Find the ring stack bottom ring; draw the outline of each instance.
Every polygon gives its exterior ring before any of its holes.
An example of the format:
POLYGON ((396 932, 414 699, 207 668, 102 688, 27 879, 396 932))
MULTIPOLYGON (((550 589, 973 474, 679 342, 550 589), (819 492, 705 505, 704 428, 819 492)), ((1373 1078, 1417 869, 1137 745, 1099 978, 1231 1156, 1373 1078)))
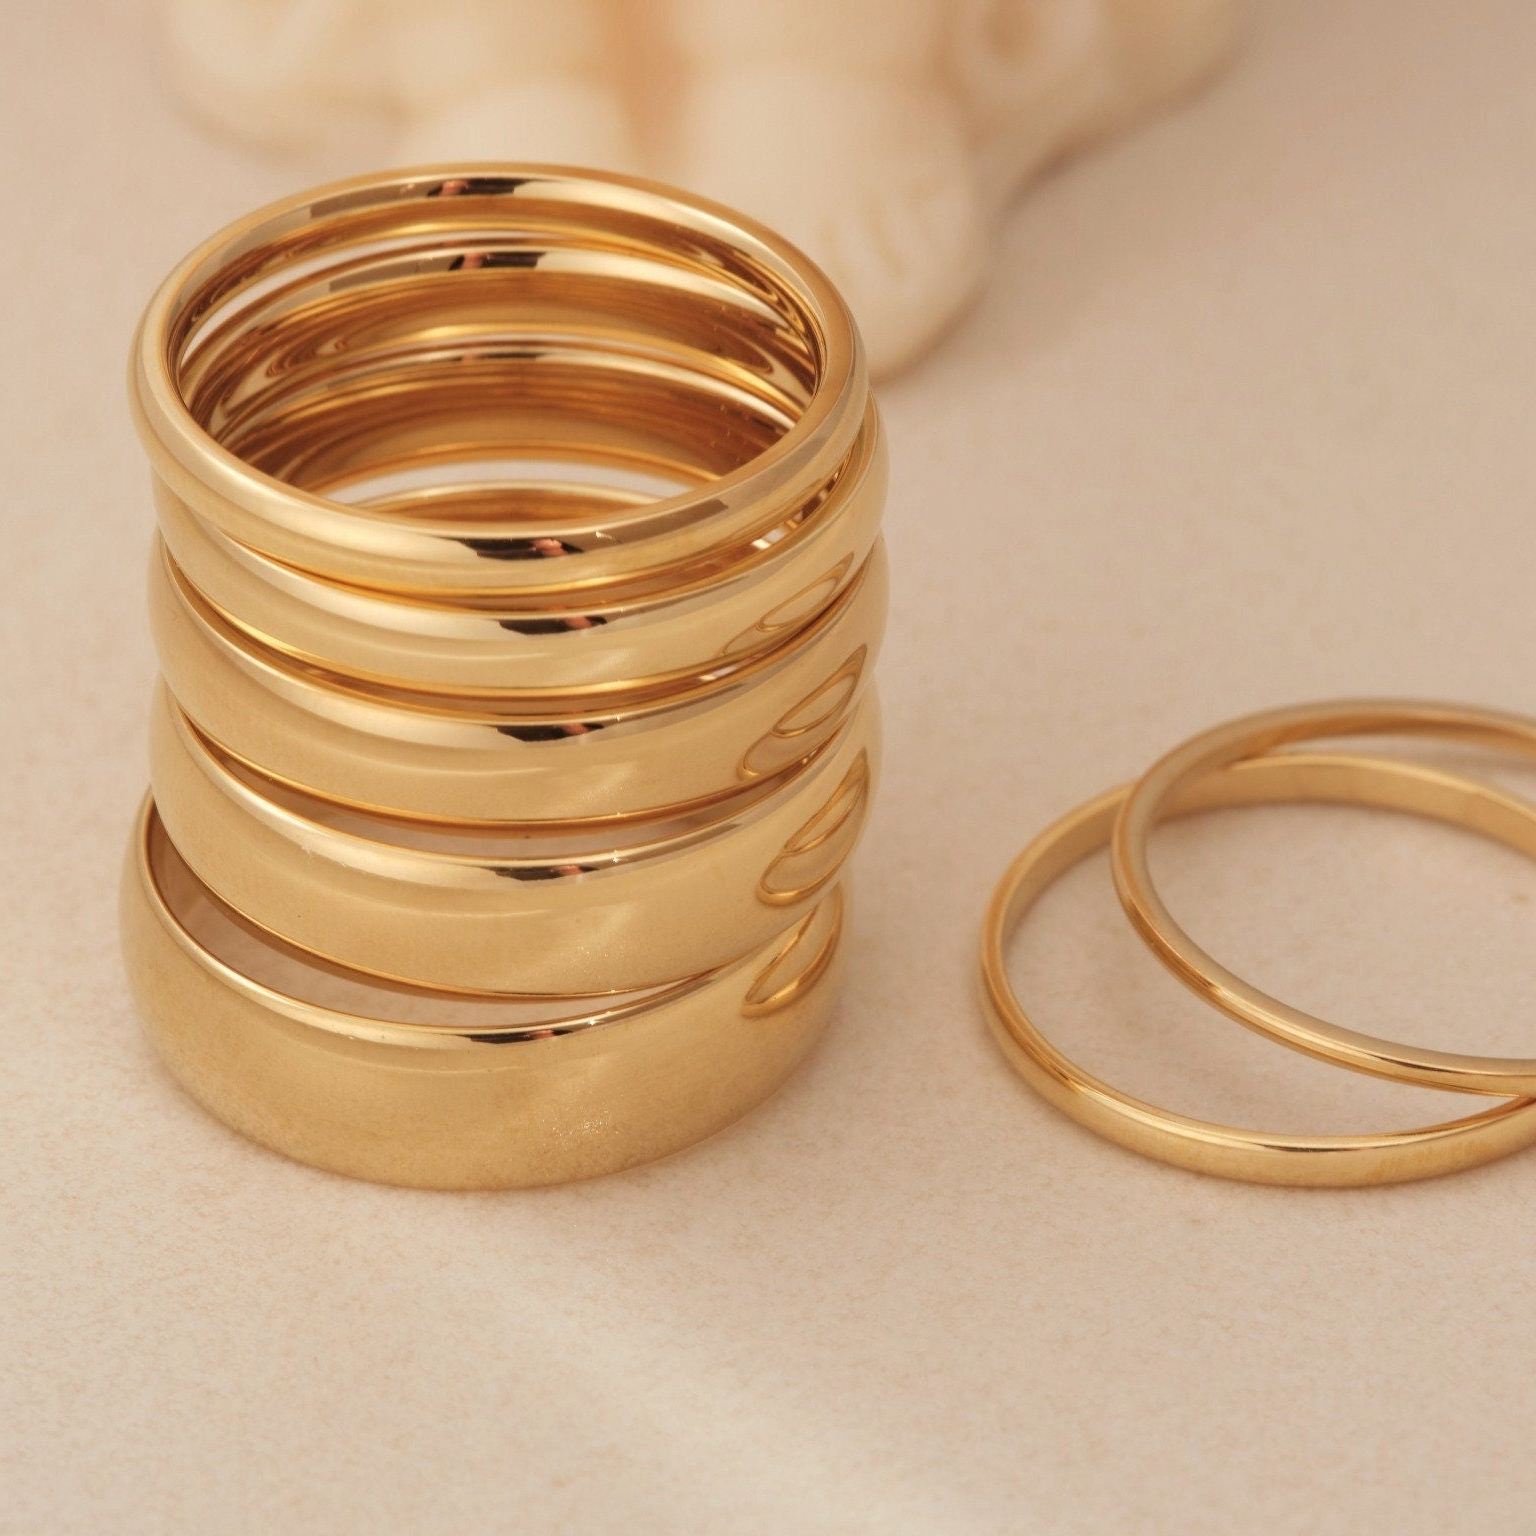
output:
POLYGON ((132 839, 123 887, 123 943, 134 994, 162 1058, 191 1094, 234 1128, 297 1159, 358 1177, 426 1187, 505 1188, 597 1175, 672 1152, 732 1122, 775 1089, 811 1048, 835 1004, 849 903, 847 862, 863 828, 879 765, 879 714, 871 674, 885 619, 884 445, 855 328, 825 276, 773 234, 723 209, 647 183, 555 170, 477 166, 358 179, 276 204, 219 233, 184 260, 152 299, 133 347, 130 404, 151 464, 159 534, 151 557, 150 612, 163 675, 152 709, 151 792, 132 839))

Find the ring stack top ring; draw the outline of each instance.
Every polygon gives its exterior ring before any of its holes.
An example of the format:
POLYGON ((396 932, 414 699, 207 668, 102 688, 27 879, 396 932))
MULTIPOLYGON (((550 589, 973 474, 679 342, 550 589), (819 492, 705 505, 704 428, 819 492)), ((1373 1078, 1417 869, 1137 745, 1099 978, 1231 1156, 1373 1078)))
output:
POLYGON ((372 177, 272 206, 221 232, 187 257, 151 301, 134 348, 131 399, 164 495, 246 548, 300 570, 362 587, 423 593, 612 600, 724 575, 802 534, 851 462, 870 410, 865 363, 845 306, 816 268, 766 230, 714 206, 644 183, 561 172, 485 170, 372 177), (608 485, 546 479, 517 491, 443 471, 520 459, 614 471, 608 485), (388 482, 426 465, 438 471, 427 486, 388 482))

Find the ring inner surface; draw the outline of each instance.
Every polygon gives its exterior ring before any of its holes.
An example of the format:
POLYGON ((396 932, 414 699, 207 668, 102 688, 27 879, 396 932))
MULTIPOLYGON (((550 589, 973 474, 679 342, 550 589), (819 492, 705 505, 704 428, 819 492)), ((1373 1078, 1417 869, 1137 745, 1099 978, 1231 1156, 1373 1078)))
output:
POLYGON ((500 537, 538 539, 577 521, 613 543, 640 536, 653 505, 746 468, 781 442, 804 417, 826 374, 826 336, 811 295, 744 245, 626 207, 535 196, 481 196, 468 184, 458 195, 341 207, 297 224, 280 218, 192 279, 169 327, 167 354, 174 383, 192 417, 221 446, 258 470, 307 493, 419 524, 470 525, 500 537))

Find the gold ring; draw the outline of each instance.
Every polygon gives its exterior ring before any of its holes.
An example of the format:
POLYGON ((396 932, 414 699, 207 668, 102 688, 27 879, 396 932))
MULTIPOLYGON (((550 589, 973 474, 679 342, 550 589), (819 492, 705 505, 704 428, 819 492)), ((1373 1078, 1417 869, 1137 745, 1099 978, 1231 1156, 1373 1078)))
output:
POLYGON ((599 601, 573 607, 568 599, 547 606, 372 591, 313 576, 237 543, 157 486, 160 530, 177 566, 225 621, 264 647, 304 664, 360 679, 441 691, 494 689, 530 699, 579 696, 588 700, 690 678, 786 644, 844 590, 867 560, 877 538, 886 485, 885 444, 872 399, 854 458, 810 516, 728 568, 626 603, 599 601))
MULTIPOLYGON (((1372 735, 1412 735, 1501 748, 1536 757, 1536 720, 1508 712, 1430 703, 1364 700, 1297 706, 1256 714, 1203 733, 1161 759, 1134 787, 1115 826, 1111 851, 1115 883, 1126 912, 1147 943, 1174 974, 1202 998, 1245 1025, 1307 1054, 1384 1078, 1489 1095, 1536 1094, 1536 1058, 1503 1058, 1417 1048, 1337 1026, 1279 1001, 1241 979, 1203 950, 1174 919, 1153 886, 1147 849, 1149 833, 1185 788, 1230 763, 1295 742, 1372 735)), ((1457 819, 1479 831, 1511 826, 1504 797, 1475 787, 1467 795, 1457 819)), ((1517 846, 1536 853, 1529 837, 1517 846)))
POLYGON ((177 856, 147 801, 129 850, 122 891, 124 954, 134 995, 161 1057, 190 1094, 232 1128, 297 1160, 350 1176, 419 1187, 473 1189, 546 1184, 610 1172, 676 1151, 734 1122, 775 1090, 810 1050, 830 1015, 839 984, 844 897, 838 885, 743 958, 655 993, 589 1010, 571 1007, 533 1011, 504 999, 440 995, 312 969, 242 931, 177 856))
POLYGON ((451 698, 349 683, 268 652, 213 611, 161 553, 151 562, 151 620, 166 685, 200 732, 230 756, 293 789, 378 814, 504 825, 613 823, 688 813, 785 774, 813 758, 833 740, 866 690, 884 626, 887 582, 884 551, 878 542, 863 571, 786 646, 739 663, 705 683, 639 698, 546 702, 536 708, 510 700, 451 698))
POLYGON ((544 995, 604 994, 661 985, 731 961, 767 941, 835 879, 861 833, 878 752, 878 708, 871 689, 830 748, 793 776, 713 811, 643 831, 643 840, 619 841, 610 830, 599 837, 500 835, 443 824, 400 827, 300 796, 229 760, 199 734, 161 684, 151 715, 151 781, 159 816, 179 854, 212 891, 253 923, 300 948, 357 970, 434 988, 544 995))
POLYGON ((214 235, 174 270, 149 305, 135 344, 130 393, 136 424, 165 493, 239 543, 301 570, 372 588, 488 595, 648 590, 750 558, 813 512, 855 452, 869 391, 862 352, 844 303, 813 263, 765 229, 719 206, 647 182, 549 169, 478 166, 361 177, 272 205, 214 235), (622 475, 646 474, 672 492, 631 506, 600 502, 576 510, 439 485, 402 504, 390 476, 460 461, 467 442, 476 461, 605 462, 622 475), (713 459, 700 461, 698 422, 708 416, 713 459))
MULTIPOLYGON (((1043 890, 1075 863, 1106 844, 1134 789, 1128 785, 1106 793, 1064 817, 1033 841, 1010 867, 991 899, 983 930, 981 973, 989 1020, 1011 1063, 1041 1096, 1090 1130, 1143 1155, 1200 1172, 1261 1183, 1324 1187, 1384 1184, 1422 1178, 1477 1166, 1536 1142, 1536 1099, 1517 1097, 1464 1119, 1410 1131, 1334 1136, 1298 1135, 1240 1130, 1176 1114, 1123 1093, 1075 1065, 1041 1034, 1020 1003, 1008 978, 1004 952, 1010 935, 1043 890)), ((1527 853, 1536 854, 1536 807, 1477 782, 1417 764, 1365 757, 1299 753, 1246 759, 1183 781, 1174 799, 1160 802, 1166 815, 1176 816, 1235 805, 1305 800, 1381 806, 1472 828, 1527 853)))

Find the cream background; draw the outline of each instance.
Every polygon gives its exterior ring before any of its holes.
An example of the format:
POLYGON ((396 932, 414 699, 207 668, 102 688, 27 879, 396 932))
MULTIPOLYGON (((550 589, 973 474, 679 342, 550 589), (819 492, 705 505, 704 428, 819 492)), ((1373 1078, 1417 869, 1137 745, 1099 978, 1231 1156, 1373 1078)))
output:
MULTIPOLYGON (((1289 0, 1264 7, 1235 70, 1195 104, 1039 187, 1008 224, 1006 258, 983 301, 940 353, 885 394, 894 448, 894 624, 883 663, 889 770, 864 854, 851 990, 834 1034, 791 1088, 740 1127, 673 1161, 587 1186, 496 1197, 417 1194, 353 1184, 288 1164, 225 1133, 167 1083, 134 1026, 114 951, 115 864, 142 781, 151 656, 140 588, 150 509, 120 383, 129 330, 155 279, 201 233, 292 184, 289 172, 190 134, 164 99, 128 11, 12 6, 0 112, 5 144, 4 591, 4 881, 0 885, 0 1533, 161 1532, 1298 1533, 1531 1529, 1534 1153, 1451 1180, 1372 1192, 1281 1192, 1205 1180, 1139 1160, 1064 1123, 1009 1075, 972 1002, 972 950, 981 903, 1010 851, 1046 820, 1206 722, 1275 701, 1370 690, 1461 697, 1532 709, 1536 175, 1535 10, 1517 0, 1289 0)), ((1295 810, 1229 816, 1166 838, 1169 893, 1217 951, 1296 1001, 1431 1043, 1529 1050, 1534 869, 1454 834, 1367 814, 1295 810)), ((1102 866, 1086 866, 1051 901, 1018 954, 1042 1017, 1103 1072, 1188 1109, 1295 1128, 1406 1124, 1446 1101, 1315 1067, 1201 1013, 1143 957, 1114 914, 1102 866)))

